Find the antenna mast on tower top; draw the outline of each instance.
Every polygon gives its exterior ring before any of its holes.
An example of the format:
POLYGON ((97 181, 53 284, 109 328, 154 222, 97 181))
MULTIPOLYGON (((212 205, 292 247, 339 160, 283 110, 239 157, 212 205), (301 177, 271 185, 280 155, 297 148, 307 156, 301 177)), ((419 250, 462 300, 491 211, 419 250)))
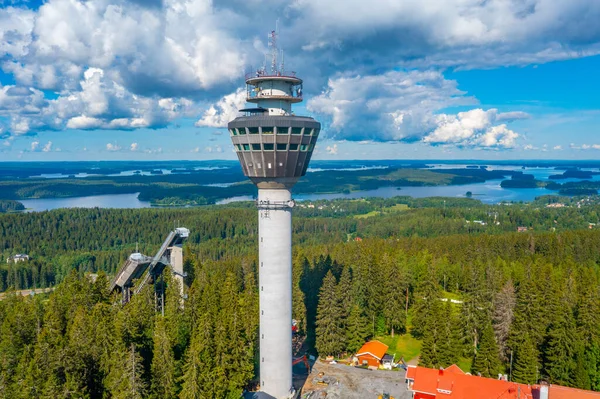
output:
POLYGON ((276 75, 278 71, 278 55, 279 51, 277 46, 278 32, 278 19, 276 22, 276 26, 275 30, 271 31, 269 35, 269 45, 271 52, 271 72, 276 75))

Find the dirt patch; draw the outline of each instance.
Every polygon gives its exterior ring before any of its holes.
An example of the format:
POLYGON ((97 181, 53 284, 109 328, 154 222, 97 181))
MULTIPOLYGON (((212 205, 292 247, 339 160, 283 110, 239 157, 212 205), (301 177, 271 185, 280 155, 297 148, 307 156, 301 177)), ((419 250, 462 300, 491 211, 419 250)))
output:
POLYGON ((313 366, 311 373, 308 377, 302 389, 300 397, 304 399, 319 399, 323 398, 332 399, 376 399, 384 392, 390 393, 394 399, 409 399, 413 396, 407 391, 405 381, 405 372, 401 371, 373 370, 362 369, 340 364, 330 364, 317 361, 313 366), (322 384, 323 380, 329 384, 322 384))

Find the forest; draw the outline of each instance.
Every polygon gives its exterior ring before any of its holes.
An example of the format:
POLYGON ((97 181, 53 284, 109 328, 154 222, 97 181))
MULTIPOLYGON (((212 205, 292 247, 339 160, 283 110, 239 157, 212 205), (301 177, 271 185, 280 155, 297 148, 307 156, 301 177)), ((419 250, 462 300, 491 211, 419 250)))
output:
MULTIPOLYGON (((433 368, 467 360, 471 372, 493 377, 506 372, 516 381, 530 383, 542 378, 556 384, 600 390, 600 252, 600 232, 597 228, 600 206, 595 201, 571 200, 563 207, 546 207, 557 198, 542 198, 531 204, 485 205, 471 199, 397 197, 392 199, 322 201, 294 210, 293 312, 311 353, 341 357, 354 351, 368 338, 406 334, 422 343, 420 363, 433 368)), ((30 254, 30 262, 6 263, 0 273, 4 295, 0 305, 0 398, 46 398, 238 398, 242 391, 255 385, 258 317, 256 211, 251 202, 197 209, 148 209, 132 210, 76 209, 0 216, 0 249, 4 259, 17 253, 30 254), (167 295, 164 316, 155 311, 152 287, 148 287, 125 306, 106 291, 108 278, 138 245, 141 253, 153 253, 173 226, 186 226, 192 231, 184 252, 188 298, 181 308, 176 287, 167 275, 167 295), (54 286, 53 293, 24 298, 13 293, 13 289, 54 286)))

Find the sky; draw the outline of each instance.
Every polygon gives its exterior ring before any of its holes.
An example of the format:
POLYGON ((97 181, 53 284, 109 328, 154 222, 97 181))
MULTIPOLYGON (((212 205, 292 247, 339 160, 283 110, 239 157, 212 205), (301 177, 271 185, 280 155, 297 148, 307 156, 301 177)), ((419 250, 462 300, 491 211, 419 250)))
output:
POLYGON ((600 0, 405 0, 401 1, 365 0, 0 0, 0 161, 128 160, 177 159, 202 160, 236 158, 225 126, 245 104, 244 74, 261 66, 268 48, 266 35, 278 24, 280 48, 284 49, 286 69, 295 71, 304 81, 304 102, 294 108, 296 114, 313 116, 323 124, 313 159, 600 159, 600 0))

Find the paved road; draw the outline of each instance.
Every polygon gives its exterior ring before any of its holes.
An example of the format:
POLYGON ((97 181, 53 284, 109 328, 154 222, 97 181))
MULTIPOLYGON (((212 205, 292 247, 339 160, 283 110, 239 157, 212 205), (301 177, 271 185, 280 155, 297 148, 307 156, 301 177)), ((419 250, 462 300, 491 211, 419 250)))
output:
POLYGON ((406 388, 404 371, 370 370, 362 369, 339 364, 332 365, 317 361, 314 365, 312 371, 304 385, 301 398, 304 398, 307 392, 316 391, 310 398, 317 398, 321 397, 318 391, 326 390, 327 394, 326 399, 377 399, 378 395, 384 392, 388 392, 396 399, 409 399, 413 396, 406 388), (337 380, 328 386, 314 385, 314 379, 317 378, 320 372, 324 372, 324 376, 337 380))

